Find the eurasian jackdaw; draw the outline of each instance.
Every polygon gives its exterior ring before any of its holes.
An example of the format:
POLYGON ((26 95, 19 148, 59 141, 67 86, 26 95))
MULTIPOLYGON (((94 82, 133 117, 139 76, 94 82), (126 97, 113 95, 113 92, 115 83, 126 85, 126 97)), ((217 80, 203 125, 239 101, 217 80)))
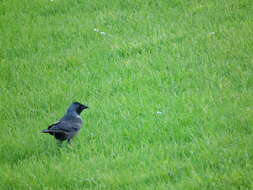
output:
POLYGON ((75 102, 71 104, 66 113, 60 120, 60 121, 49 126, 48 129, 42 130, 43 133, 48 133, 51 135, 52 135, 58 140, 62 142, 62 141, 66 140, 69 142, 79 131, 82 126, 83 122, 80 116, 80 115, 83 110, 88 108, 89 107, 78 102, 75 102))

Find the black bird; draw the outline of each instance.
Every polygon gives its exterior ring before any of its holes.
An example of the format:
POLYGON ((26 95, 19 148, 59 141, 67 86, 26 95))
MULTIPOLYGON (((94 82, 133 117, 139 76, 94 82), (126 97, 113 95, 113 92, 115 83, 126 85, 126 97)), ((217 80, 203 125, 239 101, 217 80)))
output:
POLYGON ((42 130, 43 133, 49 133, 49 134, 54 136, 55 138, 61 142, 65 140, 67 140, 70 144, 70 141, 79 131, 82 126, 83 122, 80 116, 80 115, 83 110, 88 108, 89 107, 78 102, 75 102, 71 104, 66 113, 60 120, 60 121, 49 126, 48 129, 42 130))

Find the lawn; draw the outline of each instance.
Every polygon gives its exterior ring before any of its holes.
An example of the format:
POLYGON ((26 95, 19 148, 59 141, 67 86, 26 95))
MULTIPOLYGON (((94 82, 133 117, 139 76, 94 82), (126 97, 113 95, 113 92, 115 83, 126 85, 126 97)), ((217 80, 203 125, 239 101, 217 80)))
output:
POLYGON ((49 190, 116 189, 203 190, 248 190, 253 189, 253 27, 253 0, 163 0, 159 1, 147 0, 17 0, 0 0, 0 172, 0 190, 49 190), (58 146, 54 138, 39 132, 63 116, 68 106, 76 100, 86 104, 91 108, 81 114, 85 124, 71 145, 58 146))

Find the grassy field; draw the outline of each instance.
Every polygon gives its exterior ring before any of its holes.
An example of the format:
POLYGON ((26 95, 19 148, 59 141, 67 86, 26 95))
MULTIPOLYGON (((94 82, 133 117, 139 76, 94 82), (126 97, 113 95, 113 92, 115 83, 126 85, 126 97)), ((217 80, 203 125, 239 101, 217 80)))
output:
POLYGON ((210 189, 217 190, 253 189, 253 25, 253 0, 171 0, 167 1, 139 0, 104 1, 100 0, 0 0, 0 127, 0 190, 31 190, 131 189, 198 190, 210 189), (72 101, 79 101, 91 107, 81 115, 86 124, 72 144, 59 147, 51 136, 39 132, 59 119, 72 101))

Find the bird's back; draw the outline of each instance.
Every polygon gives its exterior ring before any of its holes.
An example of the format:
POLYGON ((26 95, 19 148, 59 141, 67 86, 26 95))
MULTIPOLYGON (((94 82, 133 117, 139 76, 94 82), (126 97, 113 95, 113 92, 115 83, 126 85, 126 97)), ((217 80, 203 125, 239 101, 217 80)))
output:
POLYGON ((64 116, 60 121, 51 127, 49 128, 52 130, 62 130, 68 132, 79 131, 82 126, 82 122, 81 118, 75 117, 68 117, 64 116))
POLYGON ((82 122, 81 118, 75 117, 68 117, 64 116, 58 123, 53 124, 48 127, 48 132, 52 135, 54 135, 56 139, 61 140, 69 140, 75 136, 78 132, 82 126, 82 122))

